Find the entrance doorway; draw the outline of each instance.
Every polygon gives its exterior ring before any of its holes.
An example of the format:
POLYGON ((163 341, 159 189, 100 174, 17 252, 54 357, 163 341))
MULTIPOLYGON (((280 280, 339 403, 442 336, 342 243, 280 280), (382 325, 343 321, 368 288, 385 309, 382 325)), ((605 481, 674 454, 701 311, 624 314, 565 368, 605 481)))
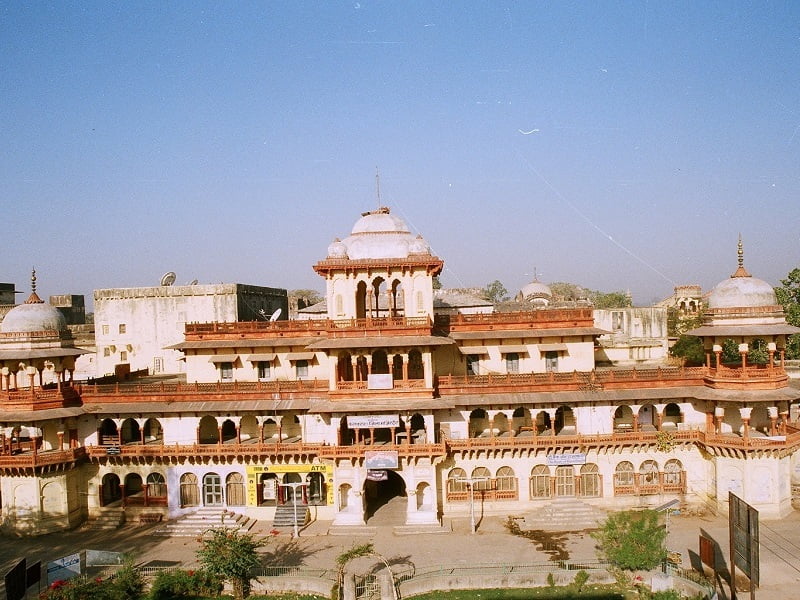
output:
POLYGON ((203 480, 203 498, 205 506, 221 506, 223 503, 223 493, 221 477, 215 473, 208 473, 203 480))
POLYGON ((571 497, 575 495, 575 485, 574 470, 573 466, 560 466, 556 468, 556 497, 571 497))
POLYGON ((380 511, 380 519, 388 521, 384 524, 404 524, 406 509, 406 489, 405 482, 401 476, 392 470, 370 470, 371 477, 364 482, 364 495, 366 502, 365 511, 365 519, 369 521, 380 511))

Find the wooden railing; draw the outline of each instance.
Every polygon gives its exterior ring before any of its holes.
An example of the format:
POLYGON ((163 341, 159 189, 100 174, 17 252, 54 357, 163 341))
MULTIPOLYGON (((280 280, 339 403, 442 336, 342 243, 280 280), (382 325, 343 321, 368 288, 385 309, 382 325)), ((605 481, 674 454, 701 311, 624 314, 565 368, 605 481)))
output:
POLYGON ((431 324, 430 317, 375 317, 355 319, 320 319, 298 320, 228 322, 194 323, 186 323, 184 328, 188 340, 201 336, 215 336, 223 334, 258 333, 273 332, 278 336, 293 332, 301 333, 306 332, 330 332, 348 329, 401 329, 426 327, 430 328, 431 324))
POLYGON ((50 408, 59 408, 80 404, 80 397, 78 391, 69 384, 62 384, 61 388, 45 388, 37 387, 0 391, 0 401, 3 410, 38 410, 50 408))
POLYGON ((35 454, 31 453, 15 454, 10 455, 6 454, 0 455, 0 468, 32 468, 73 462, 85 458, 87 454, 85 447, 80 447, 64 450, 40 451, 35 454))
POLYGON ((589 320, 593 322, 593 308, 585 308, 565 309, 546 309, 530 311, 522 311, 495 313, 460 314, 450 315, 436 315, 435 324, 444 326, 473 325, 477 324, 487 325, 533 323, 541 324, 548 323, 583 321, 589 320))
MULTIPOLYGON (((394 379, 392 383, 393 387, 392 389, 425 389, 425 379, 412 379, 410 380, 394 379)), ((350 391, 354 390, 365 391, 370 391, 368 387, 368 381, 338 381, 336 384, 336 389, 342 391, 350 391)))
MULTIPOLYGON (((78 387, 82 396, 89 397, 96 395, 106 396, 113 395, 131 395, 142 396, 167 394, 173 396, 195 396, 199 394, 250 393, 288 393, 328 391, 329 387, 328 380, 317 379, 302 380, 242 382, 238 381, 230 382, 198 383, 165 382, 148 384, 112 384, 100 385, 84 384, 78 387)), ((173 398, 178 401, 191 398, 181 398, 173 398)))
POLYGON ((238 444, 234 443, 214 444, 166 444, 162 445, 152 444, 131 444, 119 446, 89 446, 85 449, 90 458, 114 457, 119 456, 125 457, 196 456, 208 457, 238 455, 295 455, 300 454, 319 455, 323 444, 295 443, 256 443, 238 444))
POLYGON ((438 377, 438 386, 441 394, 461 393, 463 389, 488 388, 498 388, 498 392, 505 388, 556 388, 563 391, 580 390, 590 391, 607 388, 615 389, 629 387, 639 387, 639 382, 648 386, 659 384, 664 387, 673 387, 691 385, 703 385, 704 377, 708 372, 705 367, 668 367, 652 369, 618 369, 583 371, 512 374, 470 375, 464 376, 442 375, 438 377))

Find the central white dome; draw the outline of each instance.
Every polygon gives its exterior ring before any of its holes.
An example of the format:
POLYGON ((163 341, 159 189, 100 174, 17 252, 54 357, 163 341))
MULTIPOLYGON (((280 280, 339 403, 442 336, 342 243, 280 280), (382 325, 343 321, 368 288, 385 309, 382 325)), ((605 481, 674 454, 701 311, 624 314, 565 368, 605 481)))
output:
POLYGON ((774 306, 778 304, 773 287, 763 280, 750 276, 733 276, 714 287, 710 294, 708 305, 710 309, 721 308, 747 308, 769 306, 774 306))
POLYGON ((391 214, 388 208, 382 207, 375 211, 365 212, 352 228, 351 235, 340 242, 335 241, 328 249, 328 258, 346 258, 352 260, 384 260, 389 259, 400 260, 407 259, 411 255, 430 254, 429 244, 419 236, 414 236, 404 221, 400 217, 391 214))

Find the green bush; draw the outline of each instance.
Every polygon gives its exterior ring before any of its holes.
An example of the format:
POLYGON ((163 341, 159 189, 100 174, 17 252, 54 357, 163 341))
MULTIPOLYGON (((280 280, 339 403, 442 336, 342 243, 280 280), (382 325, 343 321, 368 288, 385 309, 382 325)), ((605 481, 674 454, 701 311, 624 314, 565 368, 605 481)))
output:
POLYGON ((216 596, 223 590, 223 585, 220 579, 203 570, 191 571, 163 571, 158 574, 153 582, 148 598, 152 600, 186 600, 200 596, 216 596))
POLYGON ((573 586, 579 594, 591 576, 585 571, 581 570, 577 572, 573 581, 573 586))

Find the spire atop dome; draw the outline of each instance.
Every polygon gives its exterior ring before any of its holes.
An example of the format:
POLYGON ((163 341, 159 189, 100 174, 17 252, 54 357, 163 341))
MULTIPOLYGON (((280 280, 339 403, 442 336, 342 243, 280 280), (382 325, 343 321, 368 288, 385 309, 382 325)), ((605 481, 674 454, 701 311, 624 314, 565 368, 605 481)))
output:
POLYGON ((733 275, 731 275, 732 278, 741 277, 752 277, 746 270, 743 265, 743 260, 744 253, 743 248, 742 237, 740 233, 739 235, 737 250, 737 255, 738 265, 737 269, 733 275))
POLYGON ((28 299, 25 302, 25 304, 44 304, 44 301, 37 295, 36 290, 36 273, 35 268, 32 268, 31 281, 31 286, 32 292, 28 299))

